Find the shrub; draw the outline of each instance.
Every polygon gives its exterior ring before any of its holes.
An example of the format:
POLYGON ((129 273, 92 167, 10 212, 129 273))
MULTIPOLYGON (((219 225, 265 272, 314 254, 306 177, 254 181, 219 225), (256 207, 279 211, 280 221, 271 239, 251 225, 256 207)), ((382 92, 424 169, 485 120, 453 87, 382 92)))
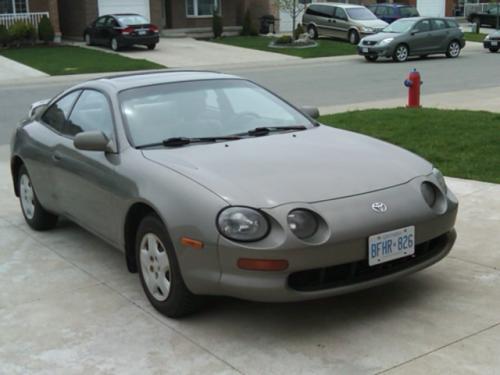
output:
POLYGON ((298 39, 301 35, 305 33, 305 31, 303 25, 300 23, 299 23, 296 28, 294 34, 294 39, 298 39))
POLYGON ((36 39, 36 29, 31 25, 22 21, 18 21, 11 25, 9 29, 9 34, 11 41, 15 43, 18 46, 25 42, 34 42, 36 39))
POLYGON ((252 17, 250 10, 249 8, 245 13, 243 23, 242 30, 240 35, 245 36, 256 36, 258 35, 258 31, 253 22, 252 17))
POLYGON ((43 16, 38 26, 38 35, 40 40, 46 43, 52 42, 54 39, 55 33, 54 35, 54 30, 50 21, 47 16, 43 16))
POLYGON ((7 29, 4 25, 0 25, 0 46, 5 46, 9 44, 10 40, 10 35, 7 29))
POLYGON ((214 12, 212 20, 212 26, 214 37, 215 38, 219 38, 222 36, 223 32, 223 23, 222 18, 219 14, 218 9, 215 9, 214 12))
POLYGON ((290 44, 294 41, 293 40, 292 36, 288 35, 283 35, 275 40, 275 44, 279 44, 277 45, 284 44, 290 44))

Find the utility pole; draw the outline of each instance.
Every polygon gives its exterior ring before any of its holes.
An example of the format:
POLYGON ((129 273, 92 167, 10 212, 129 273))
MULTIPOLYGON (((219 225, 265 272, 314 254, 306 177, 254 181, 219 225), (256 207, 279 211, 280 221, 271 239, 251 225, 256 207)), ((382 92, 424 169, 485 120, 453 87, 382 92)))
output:
MULTIPOLYGON (((293 14, 292 25, 293 23, 292 32, 292 39, 295 40, 296 21, 297 13, 297 0, 293 0, 293 14)), ((498 22, 497 24, 497 29, 498 27, 498 22)))
POLYGON ((496 29, 498 30, 500 26, 500 4, 499 0, 497 0, 496 3, 496 29))

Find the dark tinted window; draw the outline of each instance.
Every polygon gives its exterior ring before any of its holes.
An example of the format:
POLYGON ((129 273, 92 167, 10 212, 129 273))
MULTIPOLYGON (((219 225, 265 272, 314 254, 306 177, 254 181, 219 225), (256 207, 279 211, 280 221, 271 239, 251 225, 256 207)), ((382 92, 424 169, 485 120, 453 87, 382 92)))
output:
POLYGON ((459 26, 458 22, 454 20, 448 19, 446 21, 448 25, 448 27, 453 28, 458 28, 459 26))
POLYGON ((439 30, 446 29, 448 28, 448 24, 443 20, 439 19, 434 19, 436 20, 432 20, 432 26, 434 30, 439 30))
POLYGON ((73 136, 81 132, 97 130, 100 130, 109 137, 111 137, 113 133, 113 123, 112 116, 107 99, 102 93, 92 90, 85 90, 80 97, 74 107, 65 128, 64 133, 68 135, 73 136))
POLYGON ((76 91, 65 96, 50 106, 48 110, 44 113, 42 117, 42 121, 57 131, 63 133, 65 125, 70 114, 72 108, 75 101, 78 97, 81 91, 76 91))
POLYGON ((347 8, 347 12, 350 18, 356 20, 373 20, 378 18, 370 11, 367 8, 363 7, 354 7, 352 8, 347 8))
POLYGON ((117 18, 120 24, 124 26, 132 25, 149 24, 149 21, 143 17, 139 15, 126 15, 122 16, 117 16, 117 18))
POLYGON ((109 17, 101 17, 97 19, 95 23, 96 26, 103 26, 105 25, 108 18, 109 17))
POLYGON ((315 16, 328 17, 333 17, 334 7, 314 4, 309 6, 307 12, 305 13, 315 16))
POLYGON ((399 10, 401 16, 404 17, 418 17, 419 15, 419 14, 418 10, 414 7, 401 7, 399 10))
POLYGON ((431 27, 430 20, 424 20, 417 23, 414 28, 414 31, 419 32, 426 32, 431 30, 431 27))
POLYGON ((110 17, 106 20, 106 26, 111 27, 117 27, 118 25, 118 24, 114 18, 110 17))

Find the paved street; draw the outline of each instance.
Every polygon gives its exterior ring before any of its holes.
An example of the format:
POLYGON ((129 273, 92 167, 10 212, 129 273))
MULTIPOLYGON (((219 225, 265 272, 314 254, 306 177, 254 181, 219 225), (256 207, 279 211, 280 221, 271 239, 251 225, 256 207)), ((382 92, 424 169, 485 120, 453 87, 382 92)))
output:
MULTIPOLYGON (((356 56, 337 58, 326 58, 274 63, 255 63, 251 65, 208 67, 208 68, 236 74, 252 79, 270 88, 297 105, 311 105, 323 107, 401 98, 400 105, 405 105, 406 91, 403 82, 411 68, 415 67, 420 70, 423 76, 423 94, 431 94, 496 87, 500 87, 500 76, 498 70, 500 54, 486 53, 480 44, 470 44, 464 51, 460 58, 452 60, 441 57, 432 57, 426 60, 415 60, 402 64, 381 61, 374 64, 366 63, 363 58, 356 56)), ((77 77, 56 77, 48 79, 34 79, 28 84, 0 84, 0 144, 7 143, 12 129, 33 101, 51 97, 60 91, 76 83, 90 78, 88 75, 77 77)))

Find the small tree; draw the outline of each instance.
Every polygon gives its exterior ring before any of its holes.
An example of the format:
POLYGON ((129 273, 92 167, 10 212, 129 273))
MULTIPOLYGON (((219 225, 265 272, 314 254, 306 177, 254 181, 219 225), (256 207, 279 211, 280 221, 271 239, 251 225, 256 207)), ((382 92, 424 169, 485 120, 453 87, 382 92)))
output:
POLYGON ((258 34, 257 28, 254 25, 250 9, 247 9, 244 16, 241 34, 243 36, 257 36, 258 34))
POLYGON ((305 31, 302 24, 300 23, 299 22, 296 28, 294 33, 294 37, 295 39, 299 39, 301 35, 305 33, 305 31))
POLYGON ((54 30, 50 21, 47 16, 43 16, 38 26, 38 35, 40 40, 46 43, 51 43, 54 39, 55 33, 54 35, 54 30))
POLYGON ((223 33, 223 23, 222 18, 219 14, 218 9, 214 9, 214 11, 212 21, 212 26, 214 37, 216 39, 221 37, 223 33))
POLYGON ((7 29, 4 25, 0 25, 0 47, 8 45, 10 41, 10 37, 9 33, 7 29))
MULTIPOLYGON (((297 21, 297 17, 304 11, 305 5, 301 3, 297 0, 274 0, 275 4, 281 10, 288 14, 292 19, 292 35, 296 29, 297 21)), ((295 36, 294 34, 294 39, 296 39, 295 36)))

